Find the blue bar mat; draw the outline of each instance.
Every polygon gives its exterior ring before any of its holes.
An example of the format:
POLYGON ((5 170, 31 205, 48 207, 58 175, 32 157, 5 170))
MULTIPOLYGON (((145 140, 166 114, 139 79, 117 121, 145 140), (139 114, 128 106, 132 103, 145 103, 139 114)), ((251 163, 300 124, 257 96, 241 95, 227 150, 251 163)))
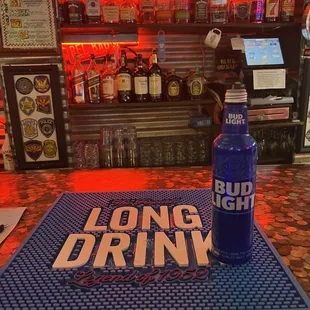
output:
MULTIPOLYGON (((134 269, 133 263, 136 235, 141 232, 140 217, 136 228, 132 231, 126 231, 130 236, 132 243, 124 255, 127 264, 126 268, 115 268, 110 256, 104 268, 92 270, 93 255, 86 265, 75 269, 52 269, 52 265, 69 234, 84 233, 83 228, 92 208, 97 207, 104 209, 96 225, 108 225, 113 210, 119 206, 130 205, 142 210, 143 206, 151 206, 156 210, 161 205, 167 205, 171 216, 171 211, 175 205, 186 204, 197 206, 204 227, 200 232, 205 237, 210 229, 211 219, 211 190, 161 190, 153 191, 91 193, 65 193, 54 204, 24 243, 16 252, 0 275, 0 309, 130 309, 191 310, 208 309, 212 310, 273 309, 310 309, 309 299, 256 223, 254 237, 254 252, 252 262, 242 266, 230 266, 218 264, 210 255, 210 266, 197 268, 191 241, 191 231, 184 232, 188 247, 189 267, 178 267, 170 255, 166 255, 165 268, 159 268, 159 272, 150 283, 143 283, 143 277, 130 282, 124 281, 124 276, 129 276, 136 271, 141 275, 153 273, 154 232, 162 230, 153 221, 151 227, 152 231, 148 233, 147 250, 147 263, 145 267, 134 269), (74 280, 79 276, 88 272, 97 276, 109 276, 109 281, 86 286, 82 280, 78 286, 74 280), (190 277, 183 276, 190 269, 190 277), (165 280, 163 274, 170 274, 165 280), (176 276, 182 274, 181 279, 176 276)), ((173 226, 172 218, 170 231, 163 231, 174 242, 175 232, 181 230, 173 226)), ((82 244, 77 243, 70 259, 74 260, 78 255, 82 244)), ((90 232, 100 240, 103 232, 90 232)), ((126 224, 126 215, 121 219, 121 224, 126 224)), ((111 232, 109 226, 107 233, 111 232)))

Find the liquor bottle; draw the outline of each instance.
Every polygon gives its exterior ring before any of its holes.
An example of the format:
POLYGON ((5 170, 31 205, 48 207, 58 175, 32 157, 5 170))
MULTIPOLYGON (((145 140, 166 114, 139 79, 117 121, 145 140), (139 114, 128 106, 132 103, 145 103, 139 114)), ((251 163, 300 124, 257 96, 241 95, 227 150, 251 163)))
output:
POLYGON ((148 100, 148 77, 146 72, 143 68, 142 54, 138 54, 137 63, 137 68, 134 74, 134 81, 135 97, 137 102, 147 102, 148 100))
POLYGON ((108 54, 107 57, 107 68, 104 72, 101 79, 102 87, 101 86, 102 95, 101 95, 103 103, 116 103, 117 101, 117 88, 115 76, 115 72, 113 68, 112 59, 112 55, 108 54))
POLYGON ((4 170, 9 171, 13 171, 15 170, 15 166, 14 161, 12 150, 10 144, 9 138, 6 127, 5 125, 5 138, 4 143, 2 146, 2 150, 4 166, 4 170))
POLYGON ((189 23, 191 19, 191 8, 190 1, 188 0, 175 0, 175 12, 174 10, 175 23, 189 23))
POLYGON ((94 54, 91 54, 91 59, 89 67, 87 71, 87 90, 88 94, 89 102, 93 104, 96 103, 100 103, 100 70, 97 65, 96 63, 95 56, 94 54))
POLYGON ((58 13, 60 24, 63 24, 65 21, 65 11, 64 4, 65 6, 64 0, 59 0, 58 3, 58 13))
POLYGON ((103 22, 106 23, 119 23, 119 7, 117 2, 113 0, 105 0, 102 5, 103 22))
POLYGON ((67 15, 67 19, 69 24, 71 24, 80 25, 84 23, 85 6, 83 2, 80 0, 66 0, 64 8, 67 15))
POLYGON ((72 99, 73 103, 78 104, 83 104, 86 102, 85 93, 85 71, 83 66, 80 61, 80 57, 77 53, 75 56, 75 61, 72 72, 71 84, 72 92, 72 99))
POLYGON ((86 20, 88 24, 96 24, 100 23, 101 19, 100 14, 100 1, 98 0, 86 0, 86 20))
POLYGON ((140 7, 140 22, 144 24, 150 24, 155 23, 155 9, 154 0, 141 0, 140 7))
POLYGON ((137 23, 137 7, 134 1, 130 0, 124 0, 121 5, 120 8, 120 23, 137 23))
POLYGON ((196 0, 195 5, 195 17, 194 19, 195 23, 208 23, 209 17, 208 19, 209 13, 208 1, 206 0, 196 0))
POLYGON ((172 0, 157 0, 156 7, 156 22, 160 24, 169 24, 174 23, 174 8, 172 0))
POLYGON ((189 77, 187 81, 188 93, 190 97, 191 100, 200 100, 204 99, 204 97, 206 90, 207 81, 204 75, 200 74, 200 71, 198 65, 196 65, 195 72, 194 74, 189 77))
POLYGON ((256 0, 252 2, 252 7, 251 22, 254 23, 260 23, 264 22, 265 6, 265 0, 256 0))
POLYGON ((228 22, 228 5, 227 0, 211 0, 210 3, 210 22, 213 23, 221 23, 223 24, 228 22))
POLYGON ((166 86, 166 92, 167 100, 175 102, 180 101, 183 99, 183 82, 182 78, 176 75, 175 69, 172 69, 171 74, 166 80, 165 82, 166 86))
POLYGON ((71 87, 72 83, 72 66, 70 61, 68 60, 67 59, 65 68, 66 74, 66 82, 67 96, 69 104, 72 104, 72 91, 71 87))
POLYGON ((213 143, 212 152, 212 169, 213 173, 212 188, 212 252, 217 259, 221 262, 234 265, 245 263, 251 259, 253 246, 254 208, 257 154, 257 148, 256 141, 249 134, 248 128, 247 103, 247 94, 243 84, 235 83, 233 88, 226 92, 225 104, 222 127, 222 133, 217 137, 213 143))
POLYGON ((295 1, 296 0, 282 0, 281 9, 281 22, 293 22, 294 20, 295 1))
POLYGON ((132 79, 131 73, 127 66, 127 62, 126 53, 125 51, 122 51, 121 60, 121 66, 118 71, 117 74, 117 82, 118 96, 118 100, 120 103, 124 103, 131 102, 132 100, 132 92, 131 88, 132 84, 131 77, 132 79))
POLYGON ((265 18, 265 22, 277 22, 279 21, 280 13, 280 6, 279 1, 281 0, 266 0, 265 18))
POLYGON ((161 70, 158 64, 157 58, 157 54, 156 50, 153 50, 152 55, 152 64, 150 68, 149 69, 149 91, 150 99, 152 102, 161 101, 162 99, 162 77, 161 70))
POLYGON ((248 23, 250 22, 251 10, 252 0, 233 0, 232 3, 233 22, 240 23, 248 23))

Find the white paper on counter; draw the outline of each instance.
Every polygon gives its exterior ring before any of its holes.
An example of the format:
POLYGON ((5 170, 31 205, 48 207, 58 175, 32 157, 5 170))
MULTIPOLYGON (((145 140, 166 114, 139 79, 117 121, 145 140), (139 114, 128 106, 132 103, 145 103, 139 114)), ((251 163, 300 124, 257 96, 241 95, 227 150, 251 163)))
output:
POLYGON ((0 244, 5 240, 7 236, 11 233, 18 223, 21 217, 26 209, 26 207, 22 207, 18 208, 0 208, 0 225, 5 224, 3 225, 8 225, 10 226, 6 227, 2 233, 0 233, 0 244))
POLYGON ((253 86, 254 90, 267 89, 284 89, 286 86, 286 70, 284 69, 264 69, 262 70, 253 70, 253 86))

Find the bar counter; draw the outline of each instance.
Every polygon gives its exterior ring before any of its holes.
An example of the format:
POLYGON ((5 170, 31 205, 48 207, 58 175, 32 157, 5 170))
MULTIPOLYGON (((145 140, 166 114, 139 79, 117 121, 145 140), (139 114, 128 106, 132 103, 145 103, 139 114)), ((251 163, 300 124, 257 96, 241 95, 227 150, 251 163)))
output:
MULTIPOLYGON (((0 268, 4 265, 60 194, 65 191, 74 192, 121 191, 159 189, 184 189, 211 188, 211 167, 179 167, 175 168, 122 169, 83 171, 60 170, 40 171, 13 174, 4 172, 0 174, 0 207, 27 207, 25 213, 17 226, 7 239, 0 246, 0 268)), ((258 166, 255 217, 260 225, 308 295, 310 295, 310 165, 281 165, 277 166, 258 166)))

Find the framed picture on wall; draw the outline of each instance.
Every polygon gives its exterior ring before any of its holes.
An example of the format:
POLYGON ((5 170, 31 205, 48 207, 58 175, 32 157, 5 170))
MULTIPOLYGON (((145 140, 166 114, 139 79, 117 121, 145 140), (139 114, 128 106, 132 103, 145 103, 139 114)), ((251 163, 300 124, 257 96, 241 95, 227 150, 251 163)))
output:
POLYGON ((12 129, 16 153, 17 166, 19 170, 27 169, 56 168, 67 167, 67 157, 63 115, 60 90, 58 66, 54 65, 43 65, 39 66, 3 66, 4 80, 6 90, 12 129))

